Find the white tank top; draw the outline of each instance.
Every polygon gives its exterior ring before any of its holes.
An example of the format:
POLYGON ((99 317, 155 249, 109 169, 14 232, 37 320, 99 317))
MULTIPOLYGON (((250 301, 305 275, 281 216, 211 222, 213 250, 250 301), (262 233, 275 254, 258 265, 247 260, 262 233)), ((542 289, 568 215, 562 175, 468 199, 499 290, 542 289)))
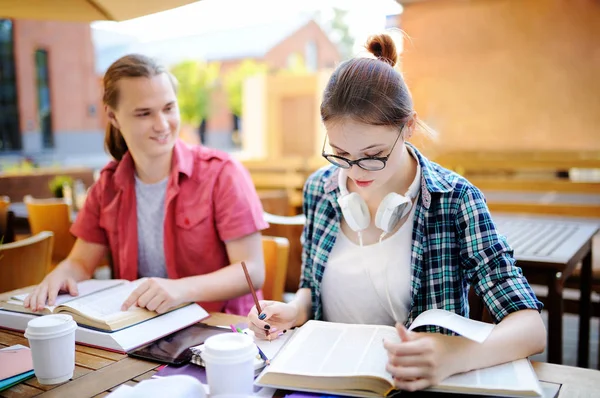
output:
MULTIPOLYGON (((341 229, 331 252, 324 272, 321 289, 324 320, 334 322, 361 324, 393 325, 397 322, 403 323, 407 320, 411 299, 411 264, 412 236, 416 204, 416 200, 407 219, 393 235, 389 236, 381 242, 361 247, 348 239, 341 229)), ((420 179, 420 173, 416 176, 420 179)))

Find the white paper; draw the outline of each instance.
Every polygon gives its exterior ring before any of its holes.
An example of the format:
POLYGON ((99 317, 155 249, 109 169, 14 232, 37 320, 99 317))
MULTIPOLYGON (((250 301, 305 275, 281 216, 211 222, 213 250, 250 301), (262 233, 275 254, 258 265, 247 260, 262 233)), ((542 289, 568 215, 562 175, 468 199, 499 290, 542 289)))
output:
POLYGON ((538 396, 542 396, 542 389, 528 359, 521 359, 515 361, 451 376, 432 388, 431 391, 447 391, 447 387, 461 387, 466 386, 484 389, 491 391, 519 391, 528 389, 536 392, 538 396))
POLYGON ((277 355, 281 349, 294 333, 295 331, 294 329, 288 331, 276 339, 270 341, 262 339, 255 338, 255 342, 256 344, 270 360, 274 359, 277 355))
POLYGON ((13 351, 17 351, 23 349, 28 349, 30 348, 22 345, 18 344, 16 345, 15 345, 7 347, 0 349, 0 351, 6 351, 8 350, 13 351))
POLYGON ((206 397, 206 393, 201 382, 191 376, 185 375, 175 375, 166 377, 155 378, 144 380, 133 386, 122 385, 107 397, 116 398, 135 398, 158 397, 193 398, 202 398, 206 397))
POLYGON ((267 371, 305 375, 334 376, 345 376, 356 375, 384 377, 392 383, 392 377, 385 371, 388 355, 383 345, 383 339, 399 342, 400 339, 396 330, 388 326, 381 326, 340 324, 310 320, 297 331, 287 347, 277 355, 276 360, 272 362, 267 371))
MULTIPOLYGON (((82 281, 77 284, 78 292, 78 296, 72 296, 67 293, 59 294, 56 299, 54 306, 47 306, 52 312, 56 306, 57 306, 68 302, 91 294, 127 282, 124 280, 101 280, 89 279, 91 280, 82 281)), ((28 293, 12 296, 9 302, 13 300, 22 303, 29 294, 28 293)))
POLYGON ((493 324, 478 321, 463 317, 455 313, 440 309, 430 309, 418 315, 408 329, 411 330, 421 326, 432 325, 443 327, 456 333, 466 338, 482 343, 486 340, 494 328, 493 324))
POLYGON ((117 317, 122 319, 123 313, 130 312, 130 313, 148 311, 134 305, 126 311, 121 311, 121 306, 129 296, 144 280, 140 279, 133 282, 128 283, 108 289, 101 290, 92 295, 87 296, 75 301, 69 301, 66 305, 71 308, 75 309, 90 318, 98 320, 109 321, 117 317))

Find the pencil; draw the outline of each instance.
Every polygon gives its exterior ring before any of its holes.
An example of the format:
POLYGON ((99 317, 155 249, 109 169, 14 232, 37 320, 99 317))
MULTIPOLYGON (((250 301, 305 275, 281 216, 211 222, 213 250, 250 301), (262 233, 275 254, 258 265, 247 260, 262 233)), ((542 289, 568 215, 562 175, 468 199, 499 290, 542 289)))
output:
POLYGON ((268 358, 260 348, 258 345, 256 345, 260 356, 263 360, 267 366, 270 365, 270 360, 268 358))
MULTIPOLYGON (((252 294, 258 313, 258 314, 262 313, 262 310, 260 306, 259 301, 257 297, 256 292, 254 288, 248 271, 244 261, 240 261, 245 274, 246 279, 252 294)), ((269 336, 269 331, 265 329, 266 336, 269 336)))

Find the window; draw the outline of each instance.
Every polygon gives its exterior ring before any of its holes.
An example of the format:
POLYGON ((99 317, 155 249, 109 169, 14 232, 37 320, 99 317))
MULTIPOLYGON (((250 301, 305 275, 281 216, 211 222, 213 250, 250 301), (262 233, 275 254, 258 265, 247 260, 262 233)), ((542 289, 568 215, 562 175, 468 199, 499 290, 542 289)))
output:
POLYGON ((16 84, 16 78, 13 43, 13 28, 12 21, 7 19, 0 19, 0 151, 11 151, 21 149, 21 137, 20 133, 16 84))
POLYGON ((37 50, 35 53, 36 77, 36 83, 38 103, 38 118, 42 135, 43 145, 44 148, 51 148, 54 146, 52 130, 52 120, 50 94, 48 71, 48 52, 45 50, 37 50))
POLYGON ((316 42, 311 40, 306 43, 305 47, 305 51, 306 67, 309 72, 315 72, 318 68, 318 48, 316 42))

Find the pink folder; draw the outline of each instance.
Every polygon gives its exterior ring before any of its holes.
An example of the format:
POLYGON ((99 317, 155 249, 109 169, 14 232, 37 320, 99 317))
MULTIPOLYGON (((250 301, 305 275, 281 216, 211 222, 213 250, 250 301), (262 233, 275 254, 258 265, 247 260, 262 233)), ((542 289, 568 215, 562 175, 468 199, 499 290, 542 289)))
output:
POLYGON ((30 349, 26 347, 22 348, 7 348, 3 350, 0 350, 0 380, 15 376, 33 369, 32 357, 30 349))

